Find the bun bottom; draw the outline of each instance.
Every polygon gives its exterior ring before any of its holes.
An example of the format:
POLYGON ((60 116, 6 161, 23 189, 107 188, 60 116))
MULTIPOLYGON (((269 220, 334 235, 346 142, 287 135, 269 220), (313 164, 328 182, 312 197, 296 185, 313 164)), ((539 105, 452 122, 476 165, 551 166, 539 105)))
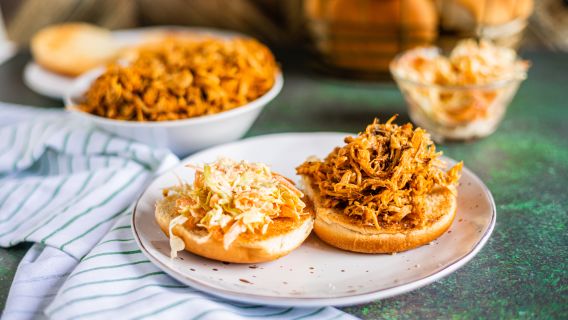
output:
MULTIPOLYGON (((274 260, 288 254, 302 244, 311 232, 314 223, 313 212, 310 205, 308 205, 309 214, 304 214, 297 222, 290 219, 274 219, 265 234, 253 234, 243 233, 233 242, 227 250, 223 247, 223 240, 216 237, 207 238, 208 232, 202 228, 198 228, 187 223, 173 227, 172 233, 184 240, 186 250, 197 255, 216 260, 237 263, 259 263, 274 260)), ((162 231, 169 237, 169 225, 171 220, 177 216, 175 209, 175 201, 179 196, 172 195, 167 197, 156 204, 155 217, 162 231)))
POLYGON ((361 224, 359 219, 347 216, 338 210, 323 207, 319 192, 313 186, 309 177, 303 176, 305 191, 314 204, 316 215, 314 230, 318 237, 325 242, 333 246, 344 250, 363 253, 391 253, 409 250, 428 243, 436 239, 449 229, 456 215, 457 201, 454 190, 449 190, 445 188, 437 188, 427 197, 427 216, 437 217, 423 227, 410 229, 379 229, 375 227, 361 224))

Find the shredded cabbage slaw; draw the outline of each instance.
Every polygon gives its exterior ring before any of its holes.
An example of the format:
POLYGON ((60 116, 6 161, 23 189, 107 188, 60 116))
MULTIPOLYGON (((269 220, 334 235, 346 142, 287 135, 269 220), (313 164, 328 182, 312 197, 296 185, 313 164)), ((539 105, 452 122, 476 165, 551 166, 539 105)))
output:
POLYGON ((439 50, 433 47, 418 48, 410 50, 392 63, 393 74, 400 79, 410 80, 423 85, 410 84, 403 81, 399 83, 403 91, 409 98, 410 103, 423 113, 425 117, 442 126, 442 130, 451 135, 455 132, 465 131, 466 137, 479 131, 483 132, 491 129, 492 125, 502 117, 505 110, 507 98, 517 86, 511 85, 506 85, 507 81, 525 79, 530 63, 519 58, 513 49, 497 46, 488 41, 461 40, 448 56, 444 56, 439 50), (468 86, 484 86, 488 86, 482 89, 468 86))
POLYGON ((260 232, 264 235, 275 218, 290 218, 296 220, 303 214, 306 205, 302 200, 303 194, 288 179, 271 171, 267 165, 260 163, 251 163, 243 161, 237 161, 227 158, 219 158, 217 161, 200 166, 186 165, 195 170, 195 178, 193 184, 180 181, 178 185, 164 190, 164 197, 175 193, 179 196, 176 202, 176 209, 179 216, 187 218, 186 220, 175 218, 171 220, 169 230, 172 258, 177 255, 173 250, 183 250, 176 236, 172 234, 172 228, 178 224, 182 224, 190 218, 198 227, 207 229, 209 235, 219 232, 223 237, 223 244, 226 251, 241 233, 253 233, 260 232))

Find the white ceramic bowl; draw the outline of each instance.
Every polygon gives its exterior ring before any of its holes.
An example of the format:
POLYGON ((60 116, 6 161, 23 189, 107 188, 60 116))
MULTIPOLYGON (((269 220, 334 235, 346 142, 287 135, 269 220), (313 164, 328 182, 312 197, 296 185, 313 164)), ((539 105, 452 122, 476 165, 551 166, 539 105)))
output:
POLYGON ((65 95, 64 100, 66 109, 74 116, 91 121, 99 128, 123 137, 133 139, 152 146, 168 148, 178 156, 183 157, 198 150, 219 144, 236 140, 244 136, 266 105, 277 96, 283 85, 283 78, 280 72, 276 75, 273 87, 262 96, 251 102, 242 106, 216 114, 172 121, 148 122, 141 122, 117 120, 97 116, 80 110, 77 106, 93 81, 104 72, 105 68, 98 68, 82 75, 76 79, 65 95))

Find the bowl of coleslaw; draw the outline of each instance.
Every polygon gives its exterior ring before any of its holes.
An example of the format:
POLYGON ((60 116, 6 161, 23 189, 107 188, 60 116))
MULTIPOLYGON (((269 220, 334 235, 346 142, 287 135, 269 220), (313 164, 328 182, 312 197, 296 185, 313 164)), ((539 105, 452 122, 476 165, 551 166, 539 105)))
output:
POLYGON ((429 131, 436 142, 469 140, 488 136, 496 130, 501 122, 511 101, 515 95, 520 85, 526 78, 529 62, 519 58, 514 50, 496 46, 486 41, 463 40, 459 43, 448 56, 444 56, 438 48, 430 47, 411 49, 396 57, 390 64, 391 73, 408 105, 409 115, 413 122, 429 131))

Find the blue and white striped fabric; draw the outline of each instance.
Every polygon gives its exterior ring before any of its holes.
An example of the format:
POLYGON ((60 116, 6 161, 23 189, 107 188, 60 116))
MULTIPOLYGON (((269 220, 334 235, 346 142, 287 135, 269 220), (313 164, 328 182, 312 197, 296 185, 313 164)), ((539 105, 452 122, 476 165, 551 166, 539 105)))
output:
POLYGON ((3 314, 3 319, 93 319, 113 317, 127 318, 208 319, 244 319, 249 317, 283 319, 348 319, 353 317, 333 308, 281 308, 235 303, 210 296, 179 283, 150 263, 141 252, 135 242, 130 228, 131 205, 139 193, 152 177, 176 164, 179 160, 167 150, 155 149, 96 130, 88 124, 72 122, 64 113, 31 110, 20 106, 0 105, 0 224, 0 246, 8 247, 27 241, 35 243, 20 263, 3 314))

